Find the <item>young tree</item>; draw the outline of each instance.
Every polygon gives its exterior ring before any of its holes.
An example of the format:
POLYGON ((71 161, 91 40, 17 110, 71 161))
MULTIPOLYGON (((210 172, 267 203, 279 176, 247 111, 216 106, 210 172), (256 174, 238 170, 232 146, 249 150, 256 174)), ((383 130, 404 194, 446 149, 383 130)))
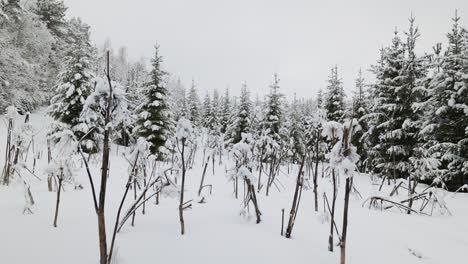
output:
POLYGON ((229 119, 231 111, 231 102, 229 94, 229 90, 230 89, 226 88, 225 93, 222 99, 221 113, 220 115, 221 121, 220 119, 221 127, 221 132, 224 133, 225 133, 229 124, 229 119))
POLYGON ((188 102, 188 118, 191 123, 195 126, 197 126, 200 122, 201 115, 200 112, 200 106, 199 108, 200 103, 198 95, 196 89, 195 82, 196 81, 192 80, 192 84, 190 90, 189 89, 188 102))
POLYGON ((190 121, 186 119, 182 119, 178 121, 176 133, 177 141, 177 147, 180 153, 180 159, 182 170, 181 175, 182 173, 181 189, 180 193, 179 210, 179 216, 181 227, 181 235, 184 235, 185 231, 185 227, 183 215, 183 211, 192 206, 186 204, 189 203, 184 201, 185 183, 187 164, 186 149, 189 142, 193 136, 193 129, 192 125, 190 121))
POLYGON ((440 62, 434 70, 434 74, 428 85, 429 96, 430 98, 427 103, 427 108, 429 111, 425 125, 421 132, 427 141, 426 147, 430 155, 434 155, 440 162, 440 170, 451 189, 455 189, 468 181, 468 171, 466 166, 468 158, 468 137, 466 133, 466 125, 468 121, 466 113, 463 109, 467 109, 468 105, 468 81, 466 77, 468 72, 467 66, 466 48, 463 43, 466 30, 459 25, 460 18, 456 12, 451 31, 447 34, 448 44, 445 54, 440 58, 440 62))
POLYGON ((359 159, 359 156, 356 152, 356 148, 351 143, 351 138, 354 128, 352 119, 348 124, 345 123, 342 129, 341 138, 334 146, 329 154, 327 154, 330 162, 330 166, 335 170, 338 175, 343 177, 346 179, 345 184, 345 188, 344 209, 343 216, 342 235, 340 243, 341 253, 340 263, 345 264, 345 257, 347 237, 348 217, 349 203, 349 199, 352 188, 354 173, 356 169, 356 164, 359 159))
POLYGON ((306 145, 309 159, 315 163, 309 165, 310 170, 313 166, 314 170, 313 181, 314 187, 315 207, 315 211, 318 211, 318 177, 319 163, 324 161, 327 148, 324 137, 322 135, 323 129, 323 125, 326 121, 326 115, 323 109, 318 108, 312 115, 306 118, 304 139, 306 145))
POLYGON ((331 71, 331 75, 329 76, 326 96, 325 103, 325 108, 327 112, 327 118, 329 121, 342 122, 345 117, 345 109, 344 98, 345 96, 343 87, 342 82, 338 76, 338 69, 336 65, 331 71))
MULTIPOLYGON (((87 98, 92 92, 92 88, 90 82, 93 77, 91 70, 93 51, 89 39, 89 29, 83 27, 84 31, 80 32, 81 39, 77 42, 73 44, 65 60, 65 70, 59 76, 59 82, 56 89, 56 94, 51 100, 51 105, 49 109, 49 113, 54 119, 67 125, 74 133, 77 139, 80 139, 89 132, 89 126, 80 116, 85 102, 87 98)), ((94 143, 94 133, 87 134, 86 139, 82 141, 83 147, 87 152, 96 151, 97 147, 94 143)))
POLYGON ((293 163, 300 162, 304 159, 305 151, 306 153, 305 146, 304 135, 303 118, 303 114, 299 108, 298 101, 294 95, 294 100, 291 107, 291 112, 289 116, 290 127, 289 128, 289 137, 291 142, 292 160, 293 163))
POLYGON ((171 124, 170 116, 168 112, 167 95, 167 91, 164 85, 163 79, 166 74, 161 68, 162 58, 159 53, 159 46, 155 45, 155 54, 152 63, 152 69, 150 73, 150 79, 146 84, 144 94, 145 94, 144 101, 138 108, 138 119, 137 119, 135 131, 138 137, 142 137, 151 143, 151 152, 161 158, 161 149, 165 144, 171 124))
POLYGON ((250 132, 251 121, 250 119, 251 111, 252 105, 251 107, 251 102, 249 96, 249 92, 245 83, 243 83, 241 91, 241 95, 239 105, 236 109, 236 117, 233 121, 228 128, 227 134, 225 138, 229 145, 234 144, 240 142, 244 133, 250 132))
POLYGON ((280 139, 279 133, 281 126, 281 121, 283 117, 283 111, 281 106, 281 102, 283 95, 279 91, 280 86, 279 85, 279 79, 277 74, 275 73, 273 82, 270 86, 270 92, 267 97, 266 106, 263 123, 263 129, 266 130, 268 129, 269 136, 272 137, 279 145, 280 139))
POLYGON ((368 97, 367 92, 365 86, 365 81, 362 75, 362 71, 363 70, 359 69, 358 76, 355 82, 355 90, 353 98, 353 109, 352 118, 356 119, 359 125, 352 135, 351 143, 356 146, 358 155, 361 157, 359 166, 362 171, 363 167, 364 169, 363 162, 366 158, 366 152, 364 144, 361 139, 363 135, 364 131, 367 131, 366 123, 364 117, 369 112, 368 107, 368 97))
POLYGON ((209 118, 211 125, 212 129, 216 134, 220 133, 221 128, 220 125, 220 117, 222 113, 221 107, 219 94, 217 90, 215 88, 213 91, 213 95, 211 103, 211 106, 212 110, 210 115, 209 118))
POLYGON ((369 130, 369 141, 372 142, 372 151, 369 156, 373 159, 371 166, 373 173, 379 175, 390 178, 406 177, 409 168, 408 157, 410 145, 406 146, 409 139, 402 129, 403 124, 407 116, 411 114, 411 103, 409 95, 410 90, 405 84, 402 72, 405 66, 405 48, 396 31, 391 46, 383 50, 381 59, 377 65, 373 67, 373 71, 376 76, 376 82, 373 87, 372 95, 374 98, 370 111, 369 130))
POLYGON ((208 93, 206 93, 203 103, 202 115, 201 120, 202 118, 202 123, 203 127, 207 128, 211 131, 213 127, 212 126, 213 124, 211 119, 213 112, 211 101, 210 97, 208 93))
MULTIPOLYGON (((243 202, 243 207, 241 213, 242 216, 248 216, 249 206, 251 201, 255 210, 256 222, 257 224, 261 222, 261 213, 259 208, 255 190, 254 183, 256 179, 252 172, 254 168, 253 155, 252 149, 254 144, 252 135, 243 133, 241 141, 233 145, 231 153, 235 160, 235 164, 230 170, 227 176, 228 176, 230 180, 236 183, 239 180, 244 181, 245 194, 243 202)), ((234 185, 238 186, 237 184, 234 185)))

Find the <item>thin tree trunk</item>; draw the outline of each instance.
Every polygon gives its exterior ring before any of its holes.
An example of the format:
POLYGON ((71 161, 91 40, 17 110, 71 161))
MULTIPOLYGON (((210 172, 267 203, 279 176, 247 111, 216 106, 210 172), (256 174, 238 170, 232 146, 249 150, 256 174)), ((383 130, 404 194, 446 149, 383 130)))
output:
MULTIPOLYGON (((147 183, 147 177, 146 170, 146 166, 143 167, 144 180, 143 185, 144 183, 144 189, 146 189, 147 183)), ((146 204, 146 191, 144 194, 144 199, 142 212, 143 216, 145 214, 146 204)))
MULTIPOLYGON (((134 200, 136 200, 137 196, 137 190, 136 177, 135 177, 133 182, 134 196, 134 200)), ((132 216, 132 219, 131 226, 134 227, 135 218, 136 214, 136 212, 134 212, 132 216)))
POLYGON ((295 216, 296 218, 297 210, 299 205, 299 201, 298 201, 300 189, 302 188, 302 178, 301 176, 304 164, 305 158, 303 158, 298 174, 296 182, 296 186, 292 205, 290 212, 288 224, 286 231, 286 238, 290 238, 291 236, 294 224, 295 216))
POLYGON ((349 198, 352 187, 352 179, 348 178, 346 179, 345 188, 345 193, 344 208, 343 219, 342 236, 340 245, 341 249, 341 259, 340 264, 345 264, 345 258, 346 244, 347 234, 348 216, 349 202, 349 198))
POLYGON ((184 203, 184 191, 185 179, 185 175, 186 171, 184 154, 185 148, 185 138, 182 138, 182 149, 181 153, 182 159, 182 178, 181 189, 180 198, 179 211, 179 215, 181 227, 181 235, 184 235, 185 231, 183 214, 184 207, 183 209, 184 203))
POLYGON ((280 211, 282 211, 282 215, 281 230, 281 236, 283 236, 284 224, 284 208, 280 211))
POLYGON ((58 181, 59 181, 57 195, 56 203, 56 207, 54 221, 54 227, 57 227, 57 223, 59 208, 60 200, 60 196, 62 187, 63 177, 63 170, 61 173, 61 176, 58 181))
POLYGON ((106 238, 105 215, 105 201, 107 186, 107 182, 109 167, 109 160, 110 150, 109 146, 110 136, 110 126, 106 125, 111 121, 111 115, 112 99, 113 95, 112 90, 112 85, 110 75, 110 63, 109 52, 108 50, 106 55, 107 69, 107 77, 110 91, 107 104, 105 122, 106 126, 105 128, 103 146, 103 153, 101 173, 101 181, 99 198, 99 202, 97 214, 98 220, 99 241, 100 249, 100 264, 108 264, 107 255, 107 242, 106 238))
POLYGON ((333 192, 331 214, 330 235, 329 233, 329 245, 328 250, 332 252, 333 252, 333 233, 334 233, 333 229, 335 221, 334 216, 335 211, 336 195, 336 180, 335 171, 336 170, 332 169, 332 173, 333 189, 334 187, 333 192))
POLYGON ((259 174, 258 178, 257 191, 260 192, 261 186, 261 177, 263 166, 262 157, 263 159, 263 150, 262 152, 259 159, 259 174))
POLYGON ((319 138, 319 133, 317 132, 316 151, 316 155, 315 168, 313 180, 314 188, 315 206, 315 211, 318 212, 318 189, 317 191, 318 185, 318 175, 319 157, 319 143, 318 136, 319 138))
POLYGON ((261 212, 260 212, 257 200, 255 191, 254 186, 249 179, 245 178, 245 182, 247 186, 248 190, 248 195, 250 195, 250 201, 251 199, 254 205, 256 216, 256 222, 257 224, 261 222, 261 212))
POLYGON ((199 188, 198 192, 198 196, 200 196, 203 188, 205 176, 209 161, 210 157, 211 156, 208 156, 206 161, 204 167, 201 179, 199 188))

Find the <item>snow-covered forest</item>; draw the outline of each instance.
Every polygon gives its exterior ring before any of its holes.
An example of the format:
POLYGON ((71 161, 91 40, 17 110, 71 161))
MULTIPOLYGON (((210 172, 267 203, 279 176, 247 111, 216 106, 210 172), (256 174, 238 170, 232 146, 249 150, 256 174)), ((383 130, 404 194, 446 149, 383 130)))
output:
POLYGON ((423 52, 418 47, 422 41, 416 16, 410 15, 405 28, 390 32, 374 63, 357 69, 352 93, 345 92, 340 65, 330 65, 329 76, 323 76, 327 84, 309 97, 299 97, 281 84, 281 72, 272 72, 267 94, 253 94, 247 81, 230 88, 205 89, 198 84, 197 79, 185 80, 165 69, 165 47, 155 43, 152 58, 132 61, 125 46, 115 50, 111 43, 92 43, 90 25, 78 17, 71 17, 64 2, 59 0, 0 0, 0 263, 395 263, 462 263, 467 260, 468 235, 468 32, 466 12, 454 11, 442 42, 423 52), (364 78, 367 71, 373 78, 364 78))

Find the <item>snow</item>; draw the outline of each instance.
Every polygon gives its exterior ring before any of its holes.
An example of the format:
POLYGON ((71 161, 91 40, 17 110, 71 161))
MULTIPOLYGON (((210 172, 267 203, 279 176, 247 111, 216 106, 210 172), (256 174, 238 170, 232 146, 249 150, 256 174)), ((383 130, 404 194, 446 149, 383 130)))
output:
MULTIPOLYGON (((289 174, 280 173, 282 185, 280 193, 275 188, 267 198, 262 190, 257 196, 263 221, 259 224, 239 216, 241 199, 237 200, 232 196, 232 184, 225 176, 225 168, 234 165, 225 155, 222 165, 216 164, 214 174, 208 169, 204 183, 213 185, 213 192, 203 204, 193 203, 193 209, 185 211, 186 235, 181 237, 177 210, 178 199, 161 197, 159 205, 155 205, 154 198, 147 203, 145 216, 138 209, 134 228, 127 223, 117 236, 116 263, 221 263, 226 264, 275 263, 339 263, 339 247, 332 253, 327 251, 329 223, 321 207, 318 213, 313 210, 313 190, 305 190, 302 195, 302 201, 291 240, 280 236, 281 209, 290 210, 298 167, 293 165, 289 174)), ((51 120, 41 112, 31 114, 31 123, 37 133, 35 137, 36 150, 42 152, 36 168, 36 173, 42 180, 31 181, 31 189, 36 203, 32 215, 22 215, 24 203, 22 185, 14 184, 8 187, 0 185, 0 210, 1 214, 0 237, 0 263, 32 263, 69 264, 98 263, 99 254, 98 249, 97 221, 92 202, 88 179, 81 163, 76 164, 75 180, 83 185, 84 190, 76 190, 70 185, 66 185, 62 194, 57 228, 52 227, 55 205, 56 193, 47 191, 46 175, 47 161, 45 134, 51 120)), ((447 194, 444 198, 453 215, 435 215, 431 217, 390 211, 371 210, 362 206, 363 199, 352 193, 350 202, 347 253, 347 264, 402 264, 425 263, 431 264, 464 263, 468 246, 468 193, 447 194)), ((109 237, 115 220, 116 211, 128 176, 128 163, 123 155, 127 149, 113 145, 111 149, 111 162, 107 197, 106 218, 109 237)), ((203 169, 199 150, 194 167, 187 172, 186 185, 187 200, 197 197, 198 186, 203 169)), ((373 185, 368 174, 354 175, 354 184, 364 198, 378 192, 378 185, 373 185)), ((0 166, 3 166, 6 128, 4 118, 0 116, 0 166)), ((340 231, 343 207, 343 185, 339 185, 336 222, 340 231)), ((322 205, 322 193, 330 187, 329 179, 319 177, 319 204, 322 205)), ((93 176, 99 175, 101 163, 93 157, 90 164, 93 176)), ((184 121, 179 125, 178 136, 186 136, 185 131, 191 127, 190 122, 184 121)), ((388 194, 394 186, 385 184, 381 193, 388 194)), ((142 151, 147 147, 143 141, 136 147, 142 151)), ((400 192, 401 198, 406 196, 406 192, 400 192)), ((17 124, 25 118, 19 116, 17 124)), ((31 167, 31 158, 26 164, 31 167)))
POLYGON ((180 119, 177 124, 176 135, 177 138, 182 139, 184 138, 189 140, 193 132, 193 128, 191 123, 189 120, 185 119, 180 119))

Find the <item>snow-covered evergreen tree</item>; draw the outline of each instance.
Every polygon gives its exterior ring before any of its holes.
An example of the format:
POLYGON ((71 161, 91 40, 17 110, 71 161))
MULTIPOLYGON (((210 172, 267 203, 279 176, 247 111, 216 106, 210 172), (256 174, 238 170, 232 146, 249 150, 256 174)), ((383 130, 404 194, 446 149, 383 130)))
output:
POLYGON ((290 126, 289 127, 289 136, 291 143, 291 152, 292 150, 291 156, 293 162, 301 162, 304 157, 306 151, 305 146, 303 115, 300 108, 299 103, 294 95, 294 100, 291 106, 291 109, 289 117, 290 126))
POLYGON ((275 73, 273 82, 270 86, 270 92, 265 103, 265 110, 264 119, 262 123, 263 130, 268 130, 268 135, 272 138, 278 143, 280 142, 280 138, 279 134, 281 126, 281 122, 283 113, 283 108, 282 110, 281 102, 283 95, 279 91, 280 86, 279 85, 279 79, 277 74, 275 73))
POLYGON ((212 124, 211 119, 213 112, 210 96, 207 92, 203 101, 202 118, 201 116, 203 128, 204 127, 208 129, 211 130, 212 130, 212 124))
POLYGON ((366 122, 369 129, 365 136, 372 149, 369 153, 369 160, 373 160, 371 167, 374 173, 379 173, 388 177, 395 178, 408 177, 411 169, 410 159, 414 147, 418 142, 418 120, 419 116, 413 108, 420 100, 420 80, 424 78, 425 72, 421 59, 417 58, 414 52, 414 47, 419 34, 414 25, 414 19, 410 18, 410 28, 407 34, 407 45, 403 44, 396 31, 391 46, 382 51, 382 57, 378 64, 372 68, 376 76, 377 81, 372 90, 373 102, 369 113, 366 117, 371 119, 366 122))
POLYGON ((198 95, 196 89, 195 82, 196 81, 192 80, 192 84, 188 95, 188 118, 192 125, 196 127, 200 122, 201 115, 200 110, 200 103, 198 95))
POLYGON ((221 109, 220 120, 221 132, 224 133, 225 133, 229 124, 229 119, 231 112, 231 101, 229 95, 229 90, 230 89, 226 88, 225 93, 222 99, 222 104, 221 109))
POLYGON ((467 128, 468 120, 467 116, 468 112, 468 76, 466 51, 463 43, 465 31, 459 24, 460 18, 457 13, 453 19, 452 31, 447 34, 448 44, 446 52, 440 59, 440 63, 434 71, 434 75, 429 82, 428 87, 430 98, 427 103, 429 112, 427 115, 428 118, 422 131, 422 133, 428 142, 426 146, 428 150, 431 154, 436 156, 440 163, 440 169, 443 176, 446 181, 452 181, 453 184, 461 185, 468 181, 468 172, 467 168, 468 154, 468 141, 467 128))
POLYGON ((358 128, 352 135, 351 141, 352 145, 356 146, 357 153, 360 157, 360 161, 359 164, 362 165, 362 161, 366 160, 366 153, 364 145, 364 142, 360 141, 363 135, 363 131, 367 131, 367 124, 363 118, 368 112, 368 97, 367 92, 365 86, 365 81, 362 75, 362 71, 360 68, 357 78, 355 82, 355 90, 353 98, 353 114, 352 118, 356 119, 359 124, 358 128))
MULTIPOLYGON (((51 105, 49 109, 49 114, 56 120, 68 125, 73 132, 79 141, 89 130, 88 125, 80 117, 85 101, 92 91, 90 82, 93 77, 91 70, 93 50, 90 43, 89 36, 89 31, 82 31, 80 40, 73 44, 66 58, 64 70, 59 76, 59 82, 56 89, 56 94, 51 100, 51 105)), ((88 151, 92 150, 82 146, 88 151)), ((89 140, 93 135, 89 135, 89 140)))
POLYGON ((237 143, 241 141, 243 134, 250 132, 251 122, 250 118, 252 106, 251 103, 248 89, 245 83, 242 86, 240 99, 239 106, 235 108, 236 112, 235 117, 232 122, 229 126, 227 130, 225 139, 229 145, 237 143))
POLYGON ((344 101, 345 95, 341 80, 338 76, 338 67, 336 66, 331 69, 331 75, 329 76, 326 95, 325 104, 325 108, 327 112, 327 119, 331 121, 340 122, 344 121, 345 115, 345 105, 344 101))
POLYGON ((66 28, 65 13, 68 9, 62 1, 52 0, 37 0, 36 7, 34 11, 39 17, 46 25, 47 27, 54 35, 59 37, 64 35, 66 32, 66 28))
MULTIPOLYGON (((167 97, 167 91, 165 87, 163 79, 166 74, 162 69, 162 58, 159 53, 159 46, 155 45, 155 54, 152 60, 152 69, 150 73, 150 79, 146 84, 144 90, 145 96, 144 101, 138 108, 138 117, 135 130, 138 137, 142 137, 151 143, 150 151, 154 154, 160 155, 161 151, 160 148, 164 146, 168 136, 172 124, 168 110, 167 97)), ((162 158, 159 155, 158 158, 162 158)))
POLYGON ((215 88, 213 91, 213 97, 211 103, 211 107, 212 109, 211 114, 209 117, 210 126, 215 133, 219 134, 221 129, 220 124, 220 116, 222 112, 221 109, 220 99, 218 91, 215 88))

